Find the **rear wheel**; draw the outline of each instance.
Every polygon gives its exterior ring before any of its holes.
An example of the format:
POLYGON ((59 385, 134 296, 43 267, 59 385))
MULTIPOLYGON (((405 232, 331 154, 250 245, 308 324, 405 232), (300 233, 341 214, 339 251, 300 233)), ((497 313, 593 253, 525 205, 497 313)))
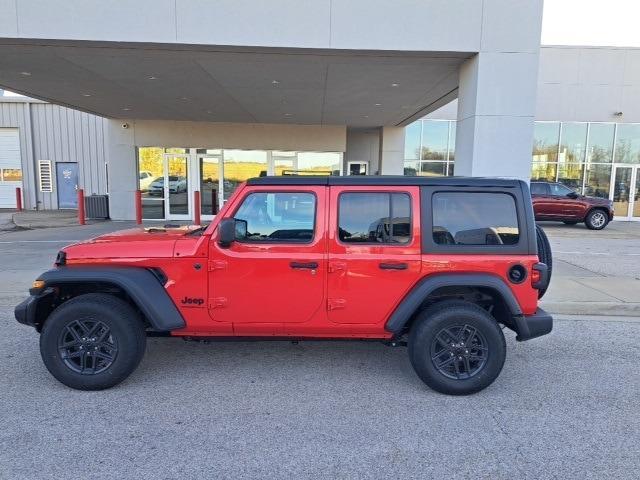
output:
MULTIPOLYGON (((551 278, 553 263, 551 246, 547 236, 543 229, 538 225, 536 225, 536 231, 537 249, 539 261, 547 265, 548 270, 548 274, 549 282, 551 278)), ((542 298, 546 292, 547 287, 539 290, 538 295, 539 298, 542 298)))
POLYGON ((504 336, 497 322, 487 311, 472 303, 461 301, 444 301, 430 307, 419 314, 414 323, 409 338, 409 354, 412 365, 418 376, 431 388, 441 393, 456 395, 463 395, 475 393, 489 386, 498 376, 502 369, 506 355, 506 345, 504 336))
POLYGON ((585 224, 589 229, 596 230, 601 230, 605 228, 609 221, 608 216, 603 210, 599 209, 595 209, 590 211, 585 219, 585 224))
POLYGON ((72 388, 83 390, 99 390, 112 387, 127 378, 136 368, 144 355, 146 340, 144 327, 137 313, 129 304, 111 295, 103 294, 85 294, 72 299, 55 309, 46 321, 42 330, 40 340, 40 348, 43 361, 51 374, 62 383, 72 388))

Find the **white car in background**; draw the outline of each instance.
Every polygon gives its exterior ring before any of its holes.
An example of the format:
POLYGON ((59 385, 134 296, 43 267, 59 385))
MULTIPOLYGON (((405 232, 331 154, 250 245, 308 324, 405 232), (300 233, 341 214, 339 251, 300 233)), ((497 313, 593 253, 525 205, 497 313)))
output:
POLYGON ((148 190, 150 185, 157 177, 152 174, 151 172, 147 171, 140 171, 139 174, 139 189, 144 192, 148 190))
MULTIPOLYGON (((187 191, 187 182, 185 177, 179 176, 175 176, 171 175, 168 177, 169 183, 169 193, 181 193, 187 191)), ((148 191, 149 191, 149 195, 156 196, 164 196, 164 177, 158 177, 150 183, 148 191)))

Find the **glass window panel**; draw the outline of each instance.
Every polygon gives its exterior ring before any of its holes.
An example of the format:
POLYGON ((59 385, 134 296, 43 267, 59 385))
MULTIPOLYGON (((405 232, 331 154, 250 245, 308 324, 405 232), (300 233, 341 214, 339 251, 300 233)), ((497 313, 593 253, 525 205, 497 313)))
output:
POLYGON ((267 172, 267 152, 256 150, 223 150, 224 162, 224 199, 228 200, 239 184, 251 178, 265 176, 267 172))
POLYGON ((164 209, 164 174, 163 157, 164 149, 160 147, 140 147, 138 150, 138 187, 142 194, 142 217, 146 219, 161 219, 165 218, 164 209))
POLYGON ((609 198, 609 194, 611 175, 611 166, 607 165, 587 165, 586 166, 586 172, 585 174, 586 178, 584 195, 604 198, 609 198))
POLYGON ((614 135, 614 124, 596 123, 591 123, 589 128, 588 149, 587 156, 590 163, 612 163, 614 135))
POLYGON ((557 169, 558 165, 556 163, 540 162, 534 162, 532 165, 532 172, 531 179, 534 180, 547 181, 556 182, 556 177, 557 169))
POLYGON ((341 154, 337 152, 298 152, 298 157, 297 174, 302 175, 341 175, 341 154))
POLYGON ((558 181, 564 185, 578 193, 582 192, 583 177, 584 169, 584 163, 572 164, 574 163, 559 163, 558 168, 558 181))
POLYGON ((417 174, 420 176, 447 176, 447 162, 432 162, 420 161, 419 164, 419 168, 417 174))
POLYGON ((456 122, 451 120, 450 125, 449 150, 449 161, 453 161, 455 158, 455 151, 456 129, 456 122))
POLYGON ((617 127, 615 153, 615 163, 640 163, 640 124, 618 124, 617 127))
POLYGON ((448 144, 448 131, 450 122, 446 121, 423 120, 422 149, 421 160, 446 160, 448 144))
POLYGON ((419 168, 419 163, 421 162, 415 161, 405 161, 404 164, 404 175, 409 176, 417 176, 419 168))
POLYGON ((449 176, 453 176, 454 174, 454 163, 450 162, 448 166, 448 170, 447 175, 449 176))
POLYGON ((315 195, 308 193, 251 193, 243 202, 237 211, 234 217, 239 220, 247 221, 247 236, 240 241, 257 242, 310 242, 313 238, 315 222, 315 195))
POLYGON ((219 207, 218 202, 219 176, 220 157, 205 157, 200 159, 200 164, 201 204, 201 213, 204 215, 211 215, 216 214, 219 207))
POLYGON ((559 141, 559 122, 535 122, 534 130, 533 151, 533 162, 556 162, 557 160, 558 145, 559 141))
POLYGON ((187 215, 189 212, 189 203, 188 164, 189 158, 186 156, 172 156, 167 159, 168 174, 167 178, 168 182, 169 200, 169 213, 173 215, 187 215))
POLYGON ((421 135, 421 131, 422 125, 421 121, 417 121, 405 127, 405 159, 410 160, 414 160, 418 159, 420 149, 421 135))
POLYGON ((23 180, 22 179, 22 170, 20 169, 6 169, 6 168, 2 170, 2 177, 3 181, 11 182, 15 182, 23 180))
POLYGON ((434 194, 432 203, 433 215, 433 239, 435 243, 446 245, 513 245, 519 242, 519 232, 515 202, 513 197, 507 194, 499 193, 440 192, 434 194), (491 216, 485 213, 492 212, 491 216))
POLYGON ((296 173, 297 167, 297 156, 296 152, 274 151, 272 153, 275 175, 279 175, 290 174, 296 173))
POLYGON ((211 155, 221 155, 222 151, 221 149, 209 149, 201 148, 196 150, 197 155, 198 154, 211 155))
POLYGON ((172 154, 184 154, 189 153, 189 149, 187 148, 165 148, 165 153, 172 154))
POLYGON ((561 131, 560 149, 559 153, 558 162, 577 163, 581 163, 585 161, 587 130, 587 123, 563 123, 561 131))
POLYGON ((530 185, 530 191, 531 195, 548 195, 547 187, 547 183, 542 183, 532 182, 530 185))
POLYGON ((571 194, 573 190, 566 186, 560 183, 552 183, 548 185, 550 190, 550 195, 555 196, 564 197, 568 195, 570 192, 571 194))
POLYGON ((339 237, 342 242, 349 243, 384 243, 388 244, 409 243, 411 235, 410 197, 406 194, 374 193, 342 193, 339 198, 339 237))

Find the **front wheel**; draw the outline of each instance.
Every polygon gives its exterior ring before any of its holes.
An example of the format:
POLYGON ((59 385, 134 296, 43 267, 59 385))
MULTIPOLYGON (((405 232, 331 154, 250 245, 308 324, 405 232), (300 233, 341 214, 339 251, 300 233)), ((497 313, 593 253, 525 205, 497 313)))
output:
POLYGON ((146 343, 145 329, 136 311, 128 304, 119 298, 106 294, 85 294, 74 298, 56 308, 45 322, 40 339, 40 348, 43 361, 50 373, 62 383, 72 388, 82 390, 101 390, 117 385, 129 376, 139 364, 144 354, 146 343))
POLYGON ((601 230, 605 228, 609 221, 608 215, 604 211, 599 209, 594 210, 590 211, 585 220, 585 224, 589 229, 596 230, 601 230))
POLYGON ((504 336, 497 322, 487 311, 475 304, 463 301, 445 301, 434 305, 421 312, 416 319, 411 330, 409 340, 409 354, 412 365, 418 376, 431 388, 441 393, 455 395, 465 395, 475 393, 489 386, 500 375, 506 356, 506 345, 504 336))

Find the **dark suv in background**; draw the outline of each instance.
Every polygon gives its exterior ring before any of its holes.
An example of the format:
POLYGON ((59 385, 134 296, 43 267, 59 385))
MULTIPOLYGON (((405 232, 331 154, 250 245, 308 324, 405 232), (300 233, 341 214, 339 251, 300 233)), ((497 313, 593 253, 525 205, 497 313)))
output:
POLYGON ((583 221, 588 228, 594 230, 601 230, 614 218, 613 202, 608 199, 583 196, 563 184, 555 182, 545 182, 533 181, 530 186, 535 216, 536 221, 548 220, 553 221, 561 221, 569 225, 574 225, 583 221))

